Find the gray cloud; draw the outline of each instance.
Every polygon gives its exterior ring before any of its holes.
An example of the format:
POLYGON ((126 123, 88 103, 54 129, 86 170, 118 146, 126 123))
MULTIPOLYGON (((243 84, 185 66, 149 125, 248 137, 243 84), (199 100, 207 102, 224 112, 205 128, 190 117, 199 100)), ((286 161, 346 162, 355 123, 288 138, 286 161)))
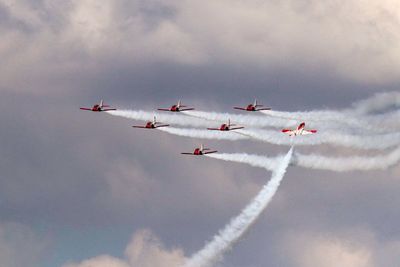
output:
POLYGON ((168 4, 157 1, 119 2, 107 1, 100 4, 95 1, 85 0, 66 3, 38 2, 33 6, 27 2, 4 2, 2 11, 9 27, 1 29, 4 37, 0 53, 4 61, 1 78, 4 87, 19 86, 20 90, 43 91, 43 83, 53 82, 66 76, 96 75, 102 70, 109 72, 116 68, 140 69, 161 64, 178 68, 221 68, 245 71, 250 68, 273 76, 278 69, 282 72, 326 73, 337 79, 354 82, 362 85, 398 83, 399 38, 397 29, 399 25, 399 10, 391 0, 365 4, 353 0, 344 5, 336 0, 322 3, 290 1, 279 2, 238 2, 224 1, 217 3, 206 3, 199 1, 187 3, 173 1, 168 4), (26 31, 14 30, 19 25, 25 25, 26 31), (22 73, 24 79, 18 80, 22 73))
POLYGON ((40 237, 28 226, 19 223, 11 222, 2 222, 0 225, 0 261, 1 265, 10 267, 31 266, 39 266, 43 256, 48 252, 48 244, 45 237, 40 237))
MULTIPOLYGON (((342 108, 377 91, 398 90, 398 14, 397 6, 389 1, 365 4, 354 1, 345 4, 332 1, 322 3, 291 1, 262 3, 246 2, 191 3, 150 1, 106 1, 100 5, 97 1, 2 1, 0 7, 1 35, 0 54, 2 61, 0 68, 0 120, 2 124, 0 135, 0 197, 0 222, 12 221, 28 226, 34 237, 48 231, 54 234, 55 249, 64 241, 60 234, 67 229, 78 232, 86 228, 104 229, 103 233, 126 228, 126 236, 144 227, 153 230, 167 248, 180 247, 189 255, 201 248, 232 216, 236 215, 258 191, 269 175, 264 171, 239 164, 181 157, 178 152, 190 150, 202 141, 168 135, 160 132, 136 131, 130 128, 132 121, 99 114, 81 112, 77 108, 103 98, 113 106, 151 110, 157 107, 169 105, 181 98, 188 104, 206 110, 230 110, 233 105, 250 103, 254 97, 278 110, 303 110, 319 108, 342 108)), ((357 244, 356 248, 371 253, 373 260, 392 257, 397 251, 398 233, 399 167, 381 172, 358 172, 343 174, 290 168, 281 187, 266 213, 234 251, 227 256, 225 266, 264 266, 269 263, 279 266, 291 266, 278 256, 275 245, 286 240, 287 229, 295 228, 297 240, 312 240, 322 232, 332 233, 329 238, 343 240, 339 233, 346 227, 355 228, 366 225, 373 236, 371 243, 359 248, 357 241, 364 240, 359 234, 352 238, 357 244), (375 244, 384 244, 385 253, 375 244)), ((274 155, 285 152, 283 147, 246 142, 210 141, 206 144, 221 151, 274 155)), ((128 259, 119 256, 115 243, 111 243, 81 255, 69 250, 57 251, 64 258, 76 263, 105 253, 111 261, 127 263, 128 259)), ((300 148, 301 153, 315 152, 330 155, 359 153, 355 151, 324 146, 317 148, 300 148)), ((66 262, 46 255, 50 266, 59 266, 66 262)), ((81 235, 83 240, 91 238, 88 233, 81 235)))

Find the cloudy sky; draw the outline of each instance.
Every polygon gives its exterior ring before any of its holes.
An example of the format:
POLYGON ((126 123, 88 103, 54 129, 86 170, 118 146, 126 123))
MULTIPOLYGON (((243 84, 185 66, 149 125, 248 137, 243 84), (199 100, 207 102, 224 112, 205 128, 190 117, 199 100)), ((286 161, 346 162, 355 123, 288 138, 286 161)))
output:
MULTIPOLYGON (((159 0, 141 1, 100 1, 0 0, 0 93, 0 150, 0 265, 12 267, 166 266, 176 264, 195 252, 247 204, 269 178, 271 173, 245 165, 214 160, 182 157, 178 152, 190 150, 202 141, 155 131, 142 131, 131 129, 132 121, 107 115, 80 111, 78 107, 93 104, 101 99, 117 107, 148 110, 168 106, 179 99, 202 110, 231 111, 232 106, 250 102, 255 98, 277 110, 341 109, 377 93, 400 91, 400 4, 394 0, 370 1, 353 0, 303 1, 294 0, 270 1, 163 1, 159 0)), ((360 267, 391 266, 400 261, 399 211, 400 191, 399 186, 400 168, 399 164, 384 171, 352 172, 340 173, 290 167, 277 194, 259 220, 241 242, 225 258, 221 266, 234 267, 280 266, 285 267, 339 266, 360 267)), ((287 151, 287 147, 244 141, 208 141, 207 144, 222 151, 273 155, 287 151)), ((317 152, 328 155, 363 155, 363 151, 325 146, 298 148, 302 152, 317 152)))

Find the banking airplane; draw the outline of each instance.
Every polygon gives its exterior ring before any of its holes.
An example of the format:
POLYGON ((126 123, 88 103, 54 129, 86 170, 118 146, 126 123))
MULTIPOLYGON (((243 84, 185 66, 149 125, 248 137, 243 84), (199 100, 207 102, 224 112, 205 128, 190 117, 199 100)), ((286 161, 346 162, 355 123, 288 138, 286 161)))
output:
POLYGON ((223 124, 218 128, 206 128, 209 130, 227 131, 241 129, 245 128, 243 126, 237 127, 233 127, 233 128, 230 126, 235 126, 235 124, 231 124, 229 119, 227 124, 223 124))
POLYGON ((186 106, 181 104, 181 103, 180 99, 177 104, 173 105, 168 109, 164 108, 158 108, 158 110, 163 111, 178 112, 183 111, 194 110, 194 108, 189 108, 186 106))
POLYGON ((263 107, 263 105, 257 104, 257 100, 256 98, 253 104, 250 104, 245 107, 234 107, 234 109, 242 110, 247 111, 254 111, 267 110, 271 110, 271 108, 267 107, 263 107))
POLYGON ((208 148, 204 148, 202 144, 201 144, 200 148, 195 148, 194 152, 193 153, 189 153, 183 152, 180 154, 190 155, 194 155, 199 156, 197 155, 202 155, 214 153, 218 152, 216 150, 212 151, 209 151, 212 149, 208 148))
POLYGON ((154 116, 153 121, 149 121, 143 126, 133 126, 131 127, 138 128, 153 129, 162 127, 166 127, 170 125, 168 124, 161 124, 161 123, 156 121, 156 116, 154 116))
POLYGON ((287 129, 282 129, 282 132, 286 134, 287 134, 292 137, 292 136, 303 135, 313 134, 317 132, 317 130, 306 130, 305 127, 305 122, 302 122, 295 130, 287 129))
POLYGON ((79 109, 84 110, 96 112, 108 111, 113 110, 117 110, 114 108, 107 108, 111 106, 107 105, 105 105, 103 104, 103 100, 101 100, 99 104, 96 104, 91 108, 82 107, 79 109))

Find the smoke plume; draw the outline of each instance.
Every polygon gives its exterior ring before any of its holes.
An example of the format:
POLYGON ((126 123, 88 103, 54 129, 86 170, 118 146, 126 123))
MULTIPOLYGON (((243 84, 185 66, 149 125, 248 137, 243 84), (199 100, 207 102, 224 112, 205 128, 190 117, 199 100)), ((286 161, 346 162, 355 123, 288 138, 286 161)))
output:
POLYGON ((291 148, 278 166, 274 171, 271 179, 251 202, 242 211, 239 215, 231 220, 211 241, 207 243, 203 249, 193 255, 186 263, 183 267, 209 267, 221 260, 225 252, 232 248, 232 247, 246 232, 252 224, 254 224, 268 204, 276 192, 285 173, 291 159, 293 149, 291 148))

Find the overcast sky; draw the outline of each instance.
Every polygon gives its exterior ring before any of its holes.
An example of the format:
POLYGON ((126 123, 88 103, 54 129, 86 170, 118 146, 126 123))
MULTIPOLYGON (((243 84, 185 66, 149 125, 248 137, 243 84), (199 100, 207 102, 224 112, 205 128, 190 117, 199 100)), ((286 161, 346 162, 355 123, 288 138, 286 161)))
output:
MULTIPOLYGON (((0 92, 0 150, 0 265, 11 267, 94 266, 118 266, 167 266, 193 254, 247 204, 269 178, 271 173, 250 166, 202 158, 182 157, 179 152, 192 150, 201 140, 169 135, 163 132, 132 130, 133 121, 79 110, 102 99, 113 106, 151 111, 158 107, 167 107, 179 99, 201 110, 232 111, 232 106, 248 104, 255 98, 277 110, 341 109, 379 92, 400 91, 400 4, 394 0, 370 1, 303 1, 294 0, 272 1, 163 1, 159 0, 141 1, 84 0, 68 1, 33 0, 0 0, 0 92)), ((226 256, 222 266, 233 267, 279 266, 284 267, 342 266, 355 267, 393 266, 400 261, 400 214, 398 210, 400 165, 387 170, 339 173, 290 167, 278 192, 260 219, 242 241, 226 256)), ((289 148, 248 141, 208 141, 208 145, 221 151, 274 155, 285 152, 289 148)), ((333 156, 364 155, 363 151, 324 146, 298 148, 302 152, 317 152, 333 156)))

